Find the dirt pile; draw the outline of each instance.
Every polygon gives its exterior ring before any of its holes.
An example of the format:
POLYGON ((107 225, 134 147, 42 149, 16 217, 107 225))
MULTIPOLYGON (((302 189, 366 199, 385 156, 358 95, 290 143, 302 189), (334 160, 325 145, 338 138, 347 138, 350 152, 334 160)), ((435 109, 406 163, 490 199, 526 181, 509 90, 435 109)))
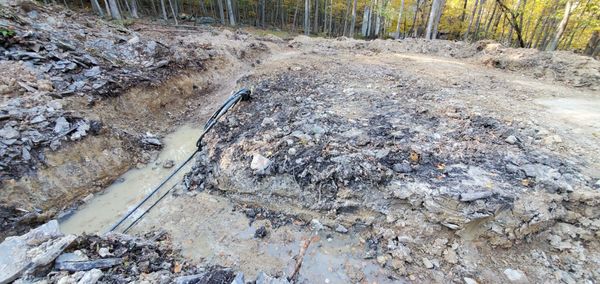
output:
MULTIPOLYGON (((253 100, 241 106, 207 137, 205 152, 185 181, 191 190, 210 190, 242 202, 256 203, 275 210, 303 212, 305 218, 318 218, 333 231, 340 226, 363 235, 366 240, 364 257, 372 258, 395 275, 413 275, 418 271, 437 281, 443 281, 449 272, 461 277, 472 277, 482 265, 486 269, 503 271, 507 278, 526 274, 535 282, 552 273, 560 279, 590 280, 599 277, 594 269, 596 257, 578 258, 579 254, 598 255, 599 213, 596 208, 600 201, 596 180, 582 173, 585 162, 567 158, 551 150, 540 141, 548 141, 549 135, 538 127, 518 121, 506 121, 467 109, 463 101, 452 101, 459 89, 431 83, 426 77, 377 61, 369 56, 348 61, 322 58, 314 62, 306 54, 303 62, 296 62, 265 75, 250 76, 240 83, 256 87, 253 100), (544 252, 550 252, 562 260, 546 265, 544 252), (500 269, 494 261, 511 262, 510 266, 500 269), (532 247, 531 255, 519 251, 522 246, 532 247), (481 256, 497 253, 495 261, 481 256)), ((491 273, 478 278, 490 280, 491 273)))

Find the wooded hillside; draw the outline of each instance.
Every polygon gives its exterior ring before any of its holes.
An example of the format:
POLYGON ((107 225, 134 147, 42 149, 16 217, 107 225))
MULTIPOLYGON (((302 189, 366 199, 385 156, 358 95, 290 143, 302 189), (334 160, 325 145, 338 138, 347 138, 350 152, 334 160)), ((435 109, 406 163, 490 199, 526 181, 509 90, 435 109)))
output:
POLYGON ((158 17, 176 24, 190 20, 196 23, 210 23, 217 22, 228 25, 251 25, 264 28, 274 28, 292 32, 301 32, 310 35, 360 37, 364 38, 391 37, 397 38, 416 37, 474 41, 484 39, 492 39, 511 46, 537 48, 543 50, 576 50, 592 56, 600 54, 600 2, 592 0, 386 0, 175 0, 91 0, 91 3, 63 0, 65 5, 92 9, 101 16, 109 16, 114 19, 147 17, 158 17))

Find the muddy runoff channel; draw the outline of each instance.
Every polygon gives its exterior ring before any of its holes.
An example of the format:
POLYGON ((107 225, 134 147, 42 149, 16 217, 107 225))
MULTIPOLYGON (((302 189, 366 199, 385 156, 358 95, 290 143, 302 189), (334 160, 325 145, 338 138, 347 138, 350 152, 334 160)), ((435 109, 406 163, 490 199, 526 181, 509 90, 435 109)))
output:
MULTIPOLYGON (((294 272, 298 250, 309 240, 319 244, 308 248, 309 257, 302 263, 302 273, 299 277, 300 282, 321 279, 327 283, 341 283, 360 278, 378 282, 386 282, 386 277, 377 264, 364 258, 364 242, 358 236, 341 234, 346 232, 346 228, 339 228, 337 233, 329 231, 315 219, 309 224, 291 215, 271 212, 259 206, 240 205, 226 197, 204 192, 191 192, 177 187, 186 173, 190 170, 192 163, 188 163, 154 195, 121 226, 116 231, 121 231, 155 201, 173 187, 176 194, 170 194, 137 223, 128 233, 143 234, 150 231, 165 230, 171 234, 174 242, 181 250, 182 255, 199 265, 235 267, 243 271, 247 277, 254 278, 261 270, 271 275, 287 276, 294 272), (182 210, 193 211, 194 220, 167 218, 182 210), (262 239, 269 233, 269 241, 262 239)), ((175 128, 161 139, 163 146, 159 152, 154 154, 150 162, 139 164, 118 177, 112 184, 98 194, 86 196, 80 205, 62 213, 59 219, 61 231, 68 234, 102 234, 108 232, 110 228, 146 196, 196 150, 196 142, 201 132, 202 121, 207 115, 198 115, 193 123, 187 122, 175 128)), ((213 94, 215 100, 224 98, 227 93, 213 94)), ((202 113, 216 109, 217 105, 211 104, 202 113)))
MULTIPOLYGON (((83 205, 63 217, 60 226, 62 232, 70 234, 95 233, 104 233, 127 212, 131 211, 137 203, 147 195, 166 177, 171 173, 176 165, 183 162, 196 149, 195 142, 202 129, 191 125, 183 125, 163 139, 163 148, 156 160, 150 163, 128 171, 120 177, 110 186, 100 194, 87 200, 83 205)), ((191 165, 188 163, 168 181, 154 197, 158 198, 163 192, 176 185, 191 165)), ((137 218, 140 214, 132 216, 137 218)))

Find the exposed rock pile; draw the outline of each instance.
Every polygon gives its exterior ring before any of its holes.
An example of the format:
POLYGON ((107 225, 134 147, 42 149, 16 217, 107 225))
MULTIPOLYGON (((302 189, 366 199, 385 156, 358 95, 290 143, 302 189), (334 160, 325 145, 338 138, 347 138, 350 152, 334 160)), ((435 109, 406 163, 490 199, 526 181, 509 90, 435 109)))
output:
MULTIPOLYGON (((373 257, 382 265, 404 276, 410 269, 438 269, 470 276, 478 265, 463 260, 470 253, 465 241, 480 240, 488 247, 509 248, 547 237, 552 250, 566 259, 572 259, 577 268, 557 262, 549 266, 579 280, 598 278, 593 258, 575 260, 580 252, 597 252, 600 233, 600 213, 595 209, 600 203, 600 193, 595 189, 594 180, 580 172, 581 161, 565 159, 539 145, 548 136, 534 127, 515 121, 511 123, 470 111, 462 106, 449 104, 451 90, 431 85, 408 73, 385 66, 360 63, 338 65, 333 62, 322 62, 327 68, 313 66, 291 69, 274 75, 248 79, 247 84, 257 86, 253 100, 241 106, 207 135, 205 151, 186 181, 190 189, 210 190, 222 193, 235 199, 259 203, 266 207, 307 209, 329 218, 323 222, 333 230, 339 227, 357 230, 366 226, 372 228, 371 244, 367 246, 365 257, 373 257)), ((519 278, 511 269, 507 278, 519 278)))
MULTIPOLYGON (((86 235, 77 237, 73 235, 63 235, 58 228, 58 223, 53 220, 21 236, 8 238, 0 244, 0 283, 40 283, 77 283, 81 284, 106 283, 129 283, 133 281, 141 283, 176 283, 180 284, 203 283, 222 283, 245 284, 244 274, 226 268, 214 267, 196 267, 187 262, 172 247, 168 235, 160 232, 148 233, 142 238, 119 234, 109 234, 104 236, 86 235)), ((274 278, 264 273, 259 273, 255 283, 259 284, 280 283, 288 283, 286 279, 274 278)))

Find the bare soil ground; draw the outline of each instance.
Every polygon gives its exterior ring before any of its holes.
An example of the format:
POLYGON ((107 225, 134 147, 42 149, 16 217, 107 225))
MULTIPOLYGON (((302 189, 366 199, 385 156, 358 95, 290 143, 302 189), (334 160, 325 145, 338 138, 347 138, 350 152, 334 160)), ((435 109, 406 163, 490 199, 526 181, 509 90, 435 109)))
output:
POLYGON ((322 237, 322 242, 307 258, 321 259, 305 266, 303 281, 330 279, 335 283, 373 281, 462 282, 465 276, 486 283, 509 280, 514 269, 520 281, 595 281, 598 277, 598 212, 596 208, 599 200, 598 126, 593 117, 598 117, 599 92, 593 88, 574 88, 558 81, 536 79, 522 73, 494 69, 479 62, 425 54, 368 51, 342 48, 348 43, 300 37, 290 42, 292 48, 274 56, 241 80, 239 86, 255 86, 254 100, 241 106, 220 125, 206 142, 208 149, 188 178, 189 189, 207 191, 246 206, 256 206, 298 218, 283 225, 262 216, 272 231, 266 240, 249 237, 241 212, 222 205, 223 199, 204 195, 175 197, 167 201, 139 228, 166 228, 183 247, 187 255, 203 263, 238 267, 247 273, 265 269, 273 274, 289 271, 289 260, 297 252, 288 247, 315 233, 322 237), (273 246, 279 243, 288 253, 273 253, 273 246), (316 232, 315 223, 326 225, 325 232, 316 232), (319 271, 325 262, 328 266, 328 272, 319 271), (375 262, 381 269, 372 269, 375 262), (339 262, 324 259, 344 259, 339 262))
MULTIPOLYGON (((205 149, 182 183, 185 187, 166 199, 134 229, 138 235, 163 228, 189 263, 175 274, 172 267, 147 271, 127 270, 127 280, 168 281, 177 275, 196 272, 191 267, 229 267, 254 279, 261 271, 283 278, 292 274, 302 242, 318 235, 309 247, 296 281, 303 283, 394 282, 537 282, 596 283, 600 277, 600 209, 600 62, 563 51, 553 53, 505 48, 489 41, 470 44, 443 41, 322 39, 300 36, 289 39, 205 27, 192 30, 138 23, 128 29, 107 26, 100 36, 92 25, 78 27, 124 50, 153 41, 164 50, 145 59, 152 64, 101 58, 97 65, 107 72, 87 80, 125 80, 113 94, 76 89, 74 94, 55 91, 63 85, 45 86, 45 80, 79 82, 90 66, 49 74, 41 67, 82 56, 59 44, 63 58, 30 49, 31 43, 48 39, 25 37, 5 50, 7 54, 27 50, 51 59, 3 58, 0 63, 14 74, 5 82, 1 124, 2 188, 0 194, 2 237, 18 234, 82 202, 91 193, 99 192, 131 167, 152 162, 158 150, 151 142, 183 123, 201 123, 237 87, 253 87, 253 100, 239 104, 207 137, 205 149), (74 137, 80 126, 101 122, 99 130, 74 137), (136 67, 149 65, 135 76, 123 75, 121 66, 136 67), (66 120, 75 133, 54 130, 66 120), (143 83, 139 76, 158 79, 153 84, 143 83), (37 143, 32 138, 35 130, 44 138, 37 143), (122 38, 105 39, 119 33, 122 38)), ((32 10, 54 16, 47 24, 63 23, 62 16, 79 23, 84 16, 17 6, 16 15, 26 18, 32 10)), ((71 250, 107 240, 83 238, 71 250)), ((9 23, 44 33, 41 28, 9 18, 9 23)), ((101 279, 118 283, 118 266, 101 279)), ((85 41, 69 32, 61 35, 76 45, 85 41)), ((52 283, 72 274, 45 277, 52 283)), ((117 59, 129 53, 116 52, 117 59)))

